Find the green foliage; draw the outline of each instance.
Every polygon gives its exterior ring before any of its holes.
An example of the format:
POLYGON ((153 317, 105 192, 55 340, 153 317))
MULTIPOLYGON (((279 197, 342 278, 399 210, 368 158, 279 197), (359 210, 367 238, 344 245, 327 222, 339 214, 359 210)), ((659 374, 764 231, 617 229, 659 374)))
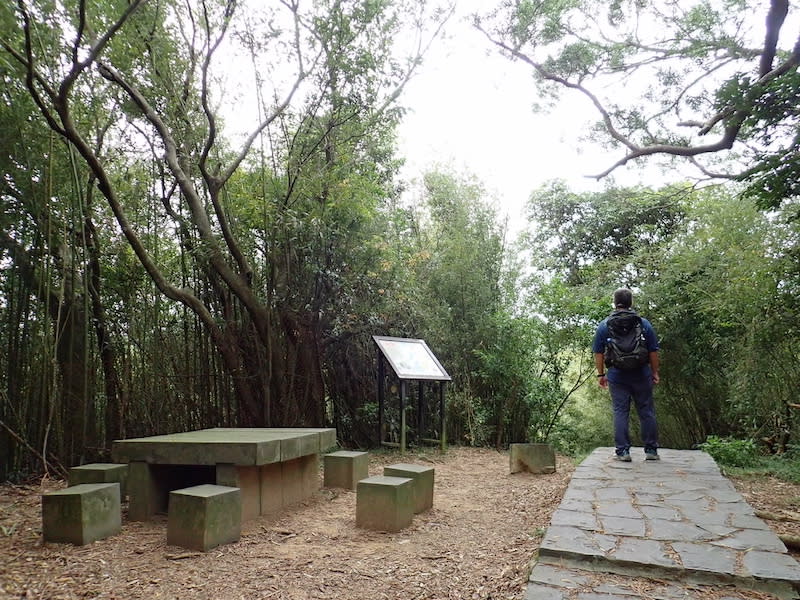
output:
MULTIPOLYGON (((429 3, 344 1, 295 4, 249 2, 176 3, 54 2, 37 0, 0 7, 2 28, 0 121, 9 134, 0 142, 5 173, 0 231, 0 257, 8 267, 0 276, 0 323, 23 323, 18 332, 5 325, 0 333, 28 370, 20 377, 9 362, 0 360, 0 389, 12 399, 15 415, 0 401, 0 417, 16 426, 31 447, 44 448, 74 465, 73 448, 107 448, 114 437, 213 425, 320 424, 330 419, 352 440, 369 443, 377 433, 373 407, 362 404, 374 394, 374 348, 368 334, 400 325, 405 333, 415 321, 413 263, 423 255, 422 248, 393 243, 391 228, 404 228, 408 216, 394 206, 398 195, 393 130, 402 111, 395 102, 448 13, 429 3), (53 374, 54 349, 47 340, 59 339, 58 356, 81 355, 53 374), (50 315, 72 321, 43 331, 50 315), (257 84, 253 97, 244 92, 243 80, 257 84), (235 130, 245 123, 250 123, 252 136, 235 130), (36 91, 25 87, 28 69, 36 91), (399 30, 409 35, 398 45, 399 30)), ((12 456, 5 433, 0 431, 0 457, 12 456)))
POLYGON ((487 387, 481 375, 482 362, 501 342, 502 314, 505 310, 503 292, 503 232, 483 185, 472 177, 462 176, 445 169, 427 172, 422 180, 417 239, 411 239, 414 253, 410 276, 416 287, 412 306, 417 309, 413 332, 420 331, 453 378, 448 419, 452 430, 449 438, 479 445, 501 434, 504 403, 514 401, 496 395, 494 379, 487 387))
MULTIPOLYGON (((695 192, 675 187, 662 190, 613 190, 600 194, 575 194, 553 183, 531 198, 530 214, 536 223, 536 235, 527 238, 534 266, 544 274, 527 279, 527 302, 558 332, 561 355, 574 357, 585 351, 596 323, 608 313, 607 295, 620 284, 635 287, 637 309, 653 322, 661 340, 662 380, 656 391, 662 443, 676 447, 690 447, 712 435, 766 438, 779 449, 797 435, 789 406, 798 377, 793 343, 797 310, 796 225, 776 215, 767 218, 747 202, 733 202, 734 194, 721 188, 695 192)), ((592 396, 580 390, 553 429, 561 444, 577 450, 607 436, 609 431, 592 415, 601 414, 583 399, 592 396), (575 424, 584 421, 595 428, 578 432, 575 424)), ((570 372, 562 366, 552 371, 563 376, 570 372)))
POLYGON ((492 446, 496 438, 496 424, 492 422, 491 408, 480 398, 473 396, 465 389, 454 387, 448 394, 447 406, 448 422, 448 439, 455 443, 463 443, 474 446, 492 446))
POLYGON ((723 465, 723 469, 726 475, 744 479, 765 479, 765 484, 769 484, 768 478, 775 478, 792 483, 800 484, 800 454, 797 446, 790 446, 787 451, 780 454, 765 455, 759 454, 754 462, 745 466, 723 465))
POLYGON ((757 154, 757 160, 753 166, 739 176, 740 180, 746 182, 745 195, 754 199, 762 209, 773 209, 779 207, 788 200, 800 196, 800 138, 796 134, 800 118, 800 73, 791 71, 767 83, 752 105, 743 124, 751 138, 759 140, 761 147, 757 154))
POLYGON ((505 313, 495 313, 492 317, 496 326, 491 344, 475 350, 478 359, 476 371, 477 378, 476 387, 480 390, 484 403, 496 416, 495 427, 502 430, 511 442, 522 442, 529 441, 525 425, 530 423, 537 407, 537 399, 534 394, 531 366, 534 333, 530 325, 522 320, 513 318, 505 313))
MULTIPOLYGON (((536 234, 523 237, 522 250, 529 259, 531 268, 523 283, 522 298, 537 335, 530 361, 539 382, 536 409, 541 415, 532 420, 533 434, 549 440, 562 451, 580 453, 611 441, 610 409, 606 393, 595 386, 593 359, 588 347, 598 321, 608 315, 610 292, 621 285, 640 285, 648 279, 657 267, 655 259, 648 257, 662 244, 667 244, 681 224, 684 213, 685 192, 679 187, 657 191, 638 189, 611 189, 599 194, 575 194, 559 182, 553 182, 532 194, 528 213, 536 234), (544 433, 536 429, 542 421, 546 422, 544 433)), ((638 297, 639 305, 646 308, 646 297, 638 297)))
POLYGON ((656 314, 665 360, 662 372, 668 409, 683 420, 683 428, 697 443, 709 434, 781 438, 792 421, 787 406, 797 381, 796 353, 790 341, 795 329, 794 304, 782 289, 795 280, 793 264, 787 253, 794 245, 795 234, 792 227, 775 219, 767 219, 747 202, 732 202, 730 194, 710 191, 697 196, 689 215, 686 231, 675 239, 661 266, 658 277, 648 288, 650 297, 657 299, 656 314))
POLYGON ((564 399, 564 392, 560 386, 561 382, 558 378, 538 377, 533 377, 528 390, 524 398, 524 411, 514 414, 512 418, 528 424, 526 441, 537 443, 549 442, 553 427, 558 420, 561 404, 564 399))
POLYGON ((420 236, 402 239, 415 250, 403 257, 411 271, 406 283, 415 286, 404 298, 406 313, 414 316, 411 336, 420 330, 454 379, 448 387, 448 436, 450 440, 501 447, 516 441, 547 441, 558 427, 559 418, 580 381, 587 375, 587 361, 575 359, 575 330, 585 332, 586 320, 574 315, 574 299, 545 295, 529 303, 520 296, 519 283, 520 264, 504 261, 503 231, 480 183, 447 171, 434 171, 424 176, 422 215, 414 225, 420 236))
POLYGON ((545 61, 544 66, 551 72, 557 75, 567 75, 573 73, 577 73, 583 76, 589 74, 594 67, 600 51, 596 46, 583 42, 576 42, 567 45, 558 56, 545 61))
MULTIPOLYGON (((46 111, 67 104, 83 159, 57 140, 25 86, 24 62, 5 50, 0 55, 3 188, 0 224, 0 333, 10 351, 0 361, 0 418, 15 425, 34 448, 51 439, 56 454, 106 447, 112 431, 135 434, 227 423, 333 423, 343 438, 364 448, 377 440, 373 333, 425 338, 454 378, 447 391, 449 440, 501 447, 514 441, 548 441, 574 455, 610 442, 611 424, 607 393, 596 386, 588 344, 597 322, 607 314, 610 291, 622 284, 636 287, 638 308, 653 321, 662 339, 663 383, 656 392, 663 442, 685 448, 700 440, 740 464, 753 448, 736 446, 736 439, 762 439, 782 456, 758 459, 751 467, 791 473, 798 429, 792 408, 800 377, 795 340, 800 334, 800 233, 796 200, 798 75, 794 70, 757 85, 748 64, 753 54, 737 36, 741 19, 709 3, 585 2, 580 0, 503 2, 504 32, 539 65, 573 82, 651 72, 631 105, 609 104, 609 116, 631 141, 689 145, 689 136, 670 128, 672 109, 691 114, 735 108, 720 124, 740 126, 755 166, 741 177, 769 214, 734 199, 733 191, 627 188, 582 195, 555 181, 534 193, 528 209, 533 232, 510 251, 490 195, 479 181, 440 168, 423 176, 414 205, 400 202, 393 132, 403 109, 393 104, 420 56, 400 57, 395 43, 405 20, 424 27, 427 2, 317 2, 276 18, 289 4, 258 9, 258 3, 209 3, 201 16, 192 3, 143 3, 101 51, 101 58, 127 81, 122 85, 103 69, 86 68, 56 103, 41 95, 46 111), (263 136, 236 153, 216 104, 230 101, 256 121, 292 87, 280 78, 302 61, 301 93, 263 122, 263 136), (219 35, 253 66, 253 79, 278 85, 260 88, 261 107, 254 107, 218 78, 223 56, 206 54, 219 35), (656 14, 672 34, 647 47, 636 25, 656 14), (738 61, 719 83, 703 88, 701 75, 714 72, 720 61, 738 61), (71 420, 75 414, 92 416, 86 424, 71 420), (53 357, 62 362, 54 382, 53 357)), ((36 24, 31 67, 56 90, 76 55, 82 57, 125 7, 120 3, 90 2, 80 40, 75 4, 41 1, 0 8, 4 43, 26 57, 20 12, 27 5, 36 24)), ((0 431, 0 454, 20 468, 19 454, 0 431)), ((743 13, 743 1, 721 3, 743 13)))
POLYGON ((499 312, 494 315, 494 343, 475 351, 479 360, 475 385, 488 409, 495 427, 497 445, 518 442, 547 442, 562 406, 565 392, 561 390, 559 374, 554 366, 547 366, 554 359, 546 354, 553 349, 552 342, 547 336, 553 331, 539 319, 499 312))
POLYGON ((800 483, 800 453, 797 446, 791 446, 787 452, 778 455, 762 456, 757 469, 763 473, 774 476, 780 479, 794 483, 800 483))
POLYGON ((680 186, 669 187, 657 192, 639 188, 611 189, 597 194, 576 194, 567 189, 563 182, 554 181, 534 192, 528 205, 528 219, 538 225, 535 235, 528 239, 537 255, 544 257, 540 268, 566 274, 565 284, 573 286, 591 278, 598 265, 616 265, 616 272, 625 269, 625 278, 621 283, 635 285, 638 279, 646 275, 647 264, 623 263, 642 249, 658 245, 671 237, 684 217, 683 199, 688 191, 680 186))
POLYGON ((713 435, 708 437, 704 443, 700 444, 699 448, 709 454, 720 464, 724 466, 743 467, 752 467, 757 465, 759 461, 759 454, 756 445, 752 440, 744 439, 723 438, 713 435))

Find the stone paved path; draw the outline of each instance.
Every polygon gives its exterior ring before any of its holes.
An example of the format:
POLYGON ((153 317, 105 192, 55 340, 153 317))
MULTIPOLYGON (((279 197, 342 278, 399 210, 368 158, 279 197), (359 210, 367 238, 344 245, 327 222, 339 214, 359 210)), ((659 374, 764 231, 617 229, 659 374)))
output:
POLYGON ((692 598, 685 583, 718 585, 769 592, 780 598, 800 599, 800 565, 788 554, 784 545, 722 475, 711 456, 701 451, 660 449, 661 461, 645 461, 642 449, 632 449, 633 462, 625 463, 613 460, 613 448, 598 448, 576 469, 561 504, 554 514, 540 548, 538 560, 532 571, 525 600, 630 600, 655 598, 670 600, 692 598), (602 573, 656 579, 644 595, 622 577, 602 577, 602 573))

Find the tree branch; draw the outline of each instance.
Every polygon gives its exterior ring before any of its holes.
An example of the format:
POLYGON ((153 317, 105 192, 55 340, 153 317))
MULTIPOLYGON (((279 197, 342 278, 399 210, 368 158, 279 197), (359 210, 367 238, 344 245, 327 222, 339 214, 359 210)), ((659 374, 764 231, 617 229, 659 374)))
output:
MULTIPOLYGON (((31 20, 22 0, 18 0, 18 6, 23 18, 26 56, 22 56, 4 42, 3 47, 26 67, 26 86, 49 126, 77 149, 96 178, 98 186, 106 199, 125 237, 144 268, 159 289, 168 297, 186 304, 209 326, 213 336, 219 329, 211 314, 198 298, 188 291, 179 289, 168 282, 150 256, 133 230, 121 205, 110 180, 98 157, 77 129, 70 116, 69 95, 78 75, 94 62, 102 49, 130 16, 145 0, 133 0, 124 13, 96 43, 87 59, 80 63, 74 63, 70 71, 61 82, 57 92, 48 85, 35 66, 31 33, 31 20), (42 87, 52 104, 48 104, 38 92, 37 85, 42 87)), ((98 63, 102 74, 103 66, 98 63)))
POLYGON ((734 180, 738 179, 738 174, 733 174, 709 171, 708 169, 698 162, 697 157, 693 156, 687 159, 704 175, 710 179, 723 179, 734 180))
POLYGON ((86 57, 83 61, 78 60, 78 52, 86 26, 85 4, 87 0, 79 0, 79 28, 72 49, 73 65, 66 77, 61 82, 58 94, 58 101, 66 104, 68 96, 73 85, 82 72, 95 63, 104 49, 116 33, 121 29, 131 16, 146 0, 130 0, 126 9, 119 17, 97 41, 90 46, 86 57))
POLYGON ((502 50, 521 60, 532 67, 539 75, 543 79, 557 83, 565 87, 578 91, 589 99, 600 114, 605 126, 611 137, 633 151, 638 150, 637 146, 625 136, 618 132, 614 125, 608 112, 596 96, 580 84, 572 82, 545 69, 543 65, 537 62, 518 49, 510 46, 500 40, 494 38, 477 22, 476 27, 485 35, 490 42, 502 50))
MULTIPOLYGON (((192 221, 209 253, 209 262, 229 288, 241 301, 258 325, 260 335, 267 333, 263 330, 264 318, 264 308, 253 293, 248 281, 233 271, 222 255, 221 251, 202 201, 189 176, 183 169, 178 158, 177 146, 167 126, 140 92, 130 84, 125 79, 116 69, 103 63, 98 63, 99 71, 104 78, 119 86, 141 111, 145 118, 155 129, 164 144, 166 161, 182 192, 192 216, 192 221)), ((218 330, 218 326, 205 305, 192 293, 176 288, 168 283, 147 254, 137 237, 132 234, 126 220, 123 230, 137 253, 148 271, 156 280, 157 285, 168 297, 181 301, 197 312, 204 321, 208 318, 208 324, 218 330)), ((103 171, 104 182, 98 178, 101 190, 111 203, 115 196, 110 182, 103 171)), ((97 163, 97 159, 92 155, 88 156, 83 152, 84 157, 90 164, 97 163)), ((119 212, 118 220, 126 217, 114 199, 119 212)), ((96 169, 103 170, 101 165, 97 164, 96 169)))
POLYGON ((34 448, 8 425, 4 421, 0 420, 0 425, 7 431, 9 435, 41 461, 46 472, 53 472, 63 479, 66 479, 68 474, 67 470, 57 459, 53 458, 49 460, 40 452, 34 448))
MULTIPOLYGON (((263 131, 272 124, 279 115, 283 114, 291 102, 300 86, 307 77, 319 60, 321 52, 315 57, 309 70, 305 70, 303 66, 302 53, 298 45, 296 49, 298 57, 298 71, 292 86, 281 102, 272 108, 271 113, 263 119, 256 128, 245 140, 238 154, 230 164, 219 177, 219 181, 224 184, 238 168, 249 152, 254 142, 263 131)), ((295 12, 295 27, 299 27, 297 20, 299 18, 295 12)), ((299 33, 295 35, 295 43, 299 44, 299 33)), ((293 10, 297 11, 297 5, 293 2, 293 10)))
MULTIPOLYGON (((788 12, 788 0, 771 0, 767 21, 767 31, 759 65, 759 77, 736 103, 723 108, 704 122, 696 120, 680 121, 678 127, 698 127, 697 134, 703 136, 711 132, 713 128, 722 123, 726 124, 720 136, 715 142, 705 144, 639 143, 617 129, 610 113, 599 99, 580 81, 572 81, 548 70, 544 65, 522 51, 520 47, 512 46, 487 32, 476 19, 475 27, 486 36, 489 41, 503 52, 531 66, 542 79, 579 92, 590 100, 600 115, 604 127, 609 136, 627 149, 625 155, 603 171, 589 177, 600 180, 631 160, 659 154, 690 158, 731 149, 740 136, 742 125, 750 114, 750 108, 765 92, 767 84, 784 74, 796 69, 800 63, 800 38, 787 59, 773 69, 773 62, 777 52, 778 37, 788 12)), ((660 54, 654 61, 669 57, 670 53, 659 47, 654 48, 637 43, 636 47, 660 54)), ((733 179, 732 175, 714 174, 700 166, 696 161, 691 160, 706 175, 733 179)), ((688 85, 683 93, 707 75, 706 73, 688 85)), ((741 55, 745 58, 755 58, 755 53, 746 52, 741 55)), ((671 105, 676 109, 678 100, 671 105)))
POLYGON ((772 66, 775 55, 780 32, 783 25, 789 9, 789 4, 788 0, 771 0, 769 10, 766 19, 766 30, 764 46, 759 65, 759 75, 764 76, 772 70, 772 66))
POLYGON ((18 8, 23 20, 23 27, 25 56, 23 56, 3 39, 2 44, 3 48, 25 68, 25 82, 34 102, 53 131, 63 135, 63 130, 37 89, 37 83, 45 93, 52 101, 57 96, 54 89, 50 87, 46 80, 40 76, 35 67, 35 61, 33 53, 33 43, 31 35, 31 16, 25 8, 23 0, 18 0, 18 8))
POLYGON ((200 156, 199 165, 200 170, 213 196, 224 183, 209 173, 207 163, 209 154, 215 143, 217 134, 216 117, 209 104, 209 88, 208 81, 210 65, 214 54, 224 39, 229 25, 231 16, 236 6, 236 0, 228 0, 225 7, 225 15, 222 26, 217 37, 213 43, 209 43, 211 24, 205 2, 202 3, 204 24, 207 35, 205 44, 206 50, 201 66, 201 104, 209 126, 208 134, 200 156))

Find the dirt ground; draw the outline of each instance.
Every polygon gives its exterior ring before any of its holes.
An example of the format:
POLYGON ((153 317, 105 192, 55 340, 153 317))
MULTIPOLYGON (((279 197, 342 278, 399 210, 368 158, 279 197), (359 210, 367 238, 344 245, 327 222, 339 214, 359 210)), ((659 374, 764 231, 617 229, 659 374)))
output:
MULTIPOLYGON (((264 517, 244 522, 241 541, 201 554, 166 545, 166 517, 143 523, 124 521, 120 535, 82 547, 41 542, 41 493, 64 486, 63 482, 47 480, 30 485, 0 485, 0 598, 61 599, 93 598, 124 599, 306 600, 451 599, 520 600, 524 595, 528 569, 552 513, 558 505, 574 468, 568 459, 559 456, 555 475, 508 474, 508 454, 491 450, 453 447, 443 456, 435 452, 405 455, 402 461, 432 465, 437 469, 433 509, 415 516, 412 527, 396 534, 369 532, 355 527, 355 492, 323 489, 315 497, 272 518, 264 517)), ((800 487, 771 480, 766 487, 753 479, 735 483, 757 509, 792 516, 800 508, 800 487)), ((762 598, 766 596, 703 588, 693 598, 762 598)), ((369 474, 382 474, 382 467, 401 460, 395 453, 372 453, 369 474)), ((771 521, 781 533, 800 534, 800 522, 771 521)))

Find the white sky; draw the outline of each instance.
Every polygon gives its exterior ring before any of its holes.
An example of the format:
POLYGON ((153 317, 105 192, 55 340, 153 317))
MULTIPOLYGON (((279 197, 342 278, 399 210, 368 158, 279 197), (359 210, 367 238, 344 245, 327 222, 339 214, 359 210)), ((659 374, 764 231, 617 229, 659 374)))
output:
MULTIPOLYGON (((414 78, 409 82, 398 102, 409 110, 398 132, 399 155, 407 162, 401 176, 409 182, 427 170, 443 164, 461 174, 476 176, 496 199, 502 216, 508 215, 511 232, 515 235, 524 224, 523 208, 532 191, 550 179, 563 178, 575 191, 600 191, 613 182, 611 176, 600 182, 586 176, 605 170, 623 155, 621 150, 611 152, 581 141, 584 126, 597 120, 597 111, 584 96, 569 90, 562 90, 560 106, 548 112, 535 113, 533 107, 538 98, 530 66, 501 57, 484 35, 473 27, 468 17, 471 12, 487 10, 486 0, 457 0, 457 12, 447 26, 445 39, 436 40, 414 78)), ((698 173, 688 166, 664 175, 652 160, 644 164, 631 163, 614 171, 613 184, 658 186, 698 173)), ((753 15, 763 29, 763 14, 757 10, 753 15)))
MULTIPOLYGON (((423 63, 398 100, 408 111, 398 131, 399 154, 407 162, 401 176, 407 181, 418 179, 424 171, 440 165, 448 166, 460 174, 476 176, 497 201, 501 217, 508 216, 509 230, 515 235, 525 223, 520 217, 532 191, 550 179, 564 178, 575 191, 600 191, 609 184, 611 178, 599 183, 585 176, 602 171, 620 157, 579 142, 583 127, 597 119, 598 113, 584 96, 564 90, 559 108, 546 113, 533 113, 538 97, 530 67, 501 56, 484 35, 472 26, 469 15, 475 12, 484 12, 493 5, 485 0, 457 0, 457 12, 447 25, 444 39, 435 40, 423 63)), ((223 70, 228 80, 226 100, 234 111, 231 119, 233 134, 243 138, 252 130, 256 99, 251 93, 250 70, 223 70)), ((614 181, 622 186, 639 183, 635 167, 615 170, 614 181)), ((651 175, 650 184, 658 184, 651 175)))
MULTIPOLYGON (((581 141, 583 126, 598 119, 598 114, 586 98, 571 90, 562 90, 559 108, 546 113, 534 113, 533 106, 537 99, 531 68, 500 56, 483 34, 475 29, 467 17, 471 13, 484 11, 494 5, 484 0, 457 0, 457 11, 447 28, 447 38, 435 43, 416 76, 408 85, 399 102, 410 109, 399 130, 399 153, 407 160, 403 176, 410 181, 438 163, 451 166, 458 173, 476 176, 497 199, 501 212, 507 214, 511 231, 515 234, 525 223, 519 217, 531 192, 549 179, 562 178, 576 191, 600 191, 613 182, 617 185, 660 185, 698 175, 697 171, 685 163, 675 162, 665 174, 652 160, 644 164, 633 162, 614 171, 612 175, 599 183, 585 176, 603 171, 623 156, 621 150, 611 152, 581 141)), ((756 48, 763 42, 768 2, 763 1, 751 12, 752 42, 756 48)), ((788 51, 795 43, 800 11, 791 11, 782 30, 780 47, 788 51)))
MULTIPOLYGON (((604 170, 622 156, 581 142, 582 127, 598 118, 598 113, 584 96, 564 90, 557 110, 534 114, 533 106, 538 97, 530 67, 501 56, 464 16, 482 7, 480 0, 458 0, 458 11, 447 29, 448 39, 437 41, 415 77, 407 86, 399 102, 410 109, 399 130, 399 153, 407 160, 403 175, 408 180, 418 177, 427 169, 438 163, 449 165, 458 173, 475 175, 497 199, 500 212, 509 216, 509 229, 515 235, 523 225, 523 208, 532 191, 551 178, 565 179, 575 191, 600 191, 610 183, 611 177, 599 182, 586 176, 604 170)), ((641 166, 632 164, 614 171, 614 182, 619 185, 661 185, 667 183, 666 177, 653 167, 643 171, 641 166)))

